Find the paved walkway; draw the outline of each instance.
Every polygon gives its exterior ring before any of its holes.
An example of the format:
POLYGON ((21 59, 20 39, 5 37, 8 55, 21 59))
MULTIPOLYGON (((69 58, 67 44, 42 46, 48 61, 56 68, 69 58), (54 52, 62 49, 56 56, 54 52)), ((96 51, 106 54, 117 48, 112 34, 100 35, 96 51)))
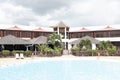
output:
POLYGON ((91 57, 93 56, 80 56, 66 55, 62 55, 64 56, 56 57, 30 57, 26 58, 26 57, 23 59, 7 58, 0 58, 0 66, 5 66, 9 65, 20 64, 26 62, 28 62, 32 60, 42 60, 40 61, 45 60, 55 60, 53 59, 58 60, 69 59, 73 60, 71 59, 97 59, 101 60, 114 61, 120 61, 120 57, 118 56, 100 56, 99 58, 96 56, 91 57))

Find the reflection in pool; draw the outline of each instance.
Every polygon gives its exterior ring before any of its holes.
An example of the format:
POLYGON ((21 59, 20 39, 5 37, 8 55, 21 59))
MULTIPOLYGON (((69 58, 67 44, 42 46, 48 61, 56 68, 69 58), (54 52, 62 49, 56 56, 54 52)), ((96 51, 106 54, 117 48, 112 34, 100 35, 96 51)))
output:
POLYGON ((120 63, 118 62, 105 61, 95 60, 60 60, 54 61, 56 60, 51 60, 49 61, 34 61, 23 64, 16 65, 3 67, 0 67, 0 80, 120 80, 120 63))

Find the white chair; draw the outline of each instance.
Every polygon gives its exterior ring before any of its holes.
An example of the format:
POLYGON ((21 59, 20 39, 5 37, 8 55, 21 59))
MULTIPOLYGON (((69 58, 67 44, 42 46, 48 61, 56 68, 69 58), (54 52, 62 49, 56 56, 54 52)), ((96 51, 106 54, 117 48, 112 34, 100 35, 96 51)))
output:
POLYGON ((20 58, 23 59, 24 59, 24 57, 23 53, 20 53, 20 58))
POLYGON ((17 53, 16 52, 15 58, 18 59, 20 58, 19 54, 17 53))

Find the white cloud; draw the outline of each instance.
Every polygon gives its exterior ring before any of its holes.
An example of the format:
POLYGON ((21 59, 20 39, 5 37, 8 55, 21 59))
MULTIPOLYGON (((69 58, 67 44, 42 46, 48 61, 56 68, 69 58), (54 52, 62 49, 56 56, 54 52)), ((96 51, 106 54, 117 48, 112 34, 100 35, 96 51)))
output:
POLYGON ((0 23, 8 24, 11 23, 12 24, 16 24, 14 23, 18 21, 18 23, 23 23, 27 21, 25 20, 29 20, 26 22, 34 20, 36 16, 35 15, 32 11, 31 9, 28 9, 21 6, 17 6, 10 3, 8 3, 4 2, 6 3, 1 3, 0 6, 0 20, 1 18, 0 23))
POLYGON ((120 6, 120 1, 118 0, 77 0, 71 1, 73 0, 67 1, 62 0, 61 2, 59 1, 51 0, 52 2, 48 1, 51 3, 49 5, 45 4, 44 5, 41 3, 47 3, 47 0, 42 2, 42 1, 36 0, 35 1, 33 6, 28 0, 23 2, 26 2, 22 4, 22 1, 20 1, 14 0, 14 3, 10 1, 5 2, 1 2, 0 5, 0 23, 7 24, 21 24, 28 25, 45 26, 45 27, 48 26, 55 25, 57 22, 63 20, 64 22, 72 27, 87 26, 95 25, 116 24, 120 24, 120 19, 119 21, 120 14, 120 10, 119 12, 120 6), (54 2, 54 6, 53 7, 53 3, 52 5, 53 1, 54 2), (16 1, 17 4, 15 4, 16 1), (56 6, 59 5, 59 7, 56 6))
POLYGON ((52 17, 54 18, 55 16, 53 15, 57 15, 59 16, 60 14, 60 17, 57 17, 57 19, 59 18, 64 20, 70 24, 70 25, 75 26, 82 26, 80 25, 84 26, 95 25, 115 24, 120 24, 120 23, 117 23, 116 19, 117 21, 118 17, 120 17, 120 13, 119 8, 120 8, 119 4, 120 4, 117 0, 112 1, 114 0, 99 0, 101 1, 91 0, 93 1, 84 2, 80 3, 82 2, 73 2, 69 7, 61 9, 62 10, 55 11, 55 13, 53 14, 52 12, 52 17))

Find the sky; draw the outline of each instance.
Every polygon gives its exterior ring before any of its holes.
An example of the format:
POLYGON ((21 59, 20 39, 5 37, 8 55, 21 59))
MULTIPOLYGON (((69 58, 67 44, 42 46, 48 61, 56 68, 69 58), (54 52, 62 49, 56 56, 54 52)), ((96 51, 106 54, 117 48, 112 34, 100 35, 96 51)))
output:
POLYGON ((0 0, 0 24, 17 24, 31 26, 37 26, 48 27, 52 26, 56 24, 60 21, 62 21, 67 25, 71 27, 75 27, 92 26, 109 25, 120 24, 120 0, 0 0))

